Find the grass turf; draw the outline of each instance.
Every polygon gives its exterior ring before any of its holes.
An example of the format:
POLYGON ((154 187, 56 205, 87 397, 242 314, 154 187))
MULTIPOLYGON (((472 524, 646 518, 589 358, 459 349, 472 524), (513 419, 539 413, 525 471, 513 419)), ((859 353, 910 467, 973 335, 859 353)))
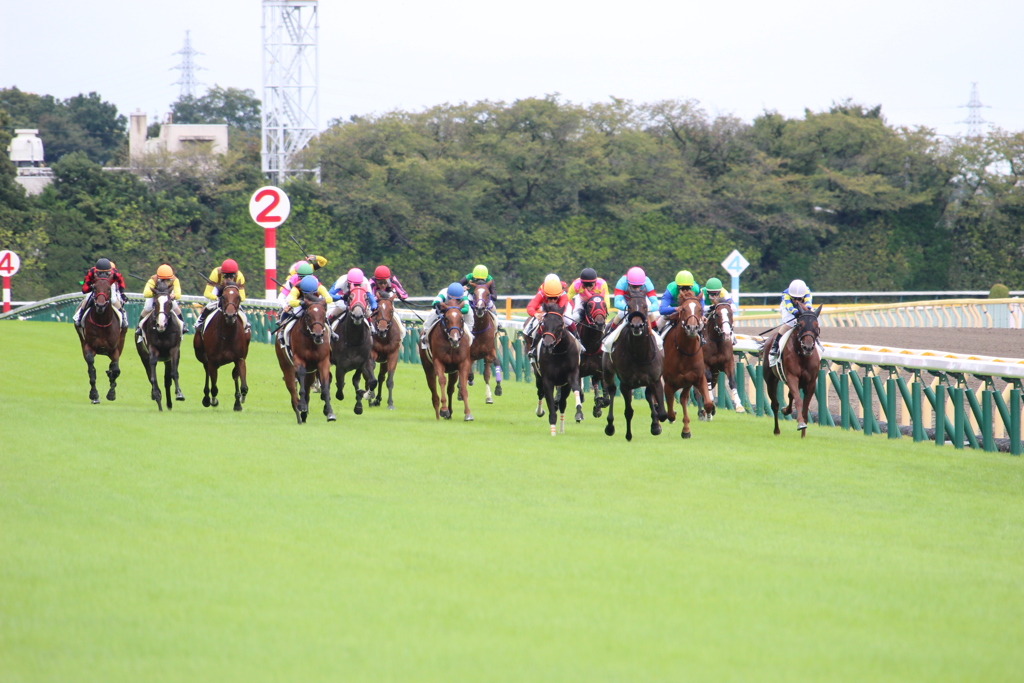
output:
POLYGON ((270 346, 251 346, 249 399, 242 414, 232 413, 227 389, 217 410, 201 408, 201 370, 189 351, 181 369, 186 402, 158 414, 134 349, 125 354, 117 402, 91 406, 84 363, 72 327, 60 323, 0 323, 0 681, 355 680, 1018 680, 1024 668, 1024 476, 1020 459, 815 428, 801 442, 791 422, 774 438, 769 420, 724 413, 711 424, 695 423, 693 440, 681 441, 678 423, 652 438, 642 405, 633 443, 624 441, 619 401, 618 434, 609 439, 592 416, 556 439, 533 413, 533 390, 510 380, 494 406, 484 406, 480 385, 471 390, 476 423, 435 422, 420 368, 399 366, 394 413, 378 408, 353 416, 351 398, 335 406, 339 422, 327 424, 314 400, 307 426, 296 426, 270 346))

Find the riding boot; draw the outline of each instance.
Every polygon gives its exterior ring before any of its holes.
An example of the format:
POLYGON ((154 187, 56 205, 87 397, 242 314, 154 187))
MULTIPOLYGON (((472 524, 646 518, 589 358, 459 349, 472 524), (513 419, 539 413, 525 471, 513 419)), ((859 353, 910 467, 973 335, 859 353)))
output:
POLYGON ((769 352, 769 365, 773 366, 777 363, 779 355, 779 342, 780 334, 776 334, 773 340, 772 346, 769 352))
POLYGON ((121 319, 121 330, 127 329, 129 325, 128 322, 128 317, 126 309, 123 308, 118 311, 121 319))

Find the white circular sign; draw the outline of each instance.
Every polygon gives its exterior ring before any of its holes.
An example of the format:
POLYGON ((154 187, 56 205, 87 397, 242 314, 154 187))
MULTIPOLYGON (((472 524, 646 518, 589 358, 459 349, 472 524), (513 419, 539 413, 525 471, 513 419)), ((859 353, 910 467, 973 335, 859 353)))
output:
POLYGON ((255 191, 250 200, 249 207, 251 217, 260 226, 266 228, 275 228, 283 224, 290 214, 290 201, 286 193, 279 188, 272 186, 266 186, 255 191))
POLYGON ((0 276, 7 277, 15 275, 20 268, 20 259, 16 253, 8 250, 0 251, 0 276))

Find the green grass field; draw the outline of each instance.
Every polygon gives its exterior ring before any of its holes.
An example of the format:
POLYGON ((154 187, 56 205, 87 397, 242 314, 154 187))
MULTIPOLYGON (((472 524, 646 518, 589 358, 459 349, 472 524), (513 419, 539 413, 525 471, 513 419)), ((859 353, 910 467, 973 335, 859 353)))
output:
POLYGON ((296 426, 272 349, 255 343, 250 350, 250 396, 243 412, 201 407, 202 374, 190 348, 181 370, 187 402, 158 414, 134 348, 125 354, 118 401, 91 406, 85 368, 72 327, 61 323, 0 322, 0 681, 696 680, 1009 681, 1024 677, 1024 462, 1006 455, 954 450, 814 427, 802 442, 791 422, 774 438, 769 420, 729 414, 694 426, 694 439, 681 441, 678 424, 650 437, 645 410, 634 442, 603 436, 603 422, 590 418, 555 439, 535 416, 532 389, 511 381, 495 406, 484 406, 480 385, 471 390, 476 422, 435 422, 420 368, 400 365, 394 413, 378 408, 353 416, 351 398, 335 406, 339 421, 327 424, 316 399, 307 425, 296 426))

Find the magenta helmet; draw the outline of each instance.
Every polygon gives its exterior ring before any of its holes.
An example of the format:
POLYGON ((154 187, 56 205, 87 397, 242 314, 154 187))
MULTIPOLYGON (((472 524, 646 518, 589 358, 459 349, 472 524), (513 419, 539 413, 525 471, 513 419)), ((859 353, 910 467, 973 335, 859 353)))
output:
POLYGON ((644 270, 639 267, 631 267, 626 274, 627 283, 632 286, 644 286, 646 279, 646 275, 644 270))
POLYGON ((358 268, 353 268, 348 271, 347 278, 348 282, 354 284, 362 284, 365 278, 364 274, 362 270, 358 268))

